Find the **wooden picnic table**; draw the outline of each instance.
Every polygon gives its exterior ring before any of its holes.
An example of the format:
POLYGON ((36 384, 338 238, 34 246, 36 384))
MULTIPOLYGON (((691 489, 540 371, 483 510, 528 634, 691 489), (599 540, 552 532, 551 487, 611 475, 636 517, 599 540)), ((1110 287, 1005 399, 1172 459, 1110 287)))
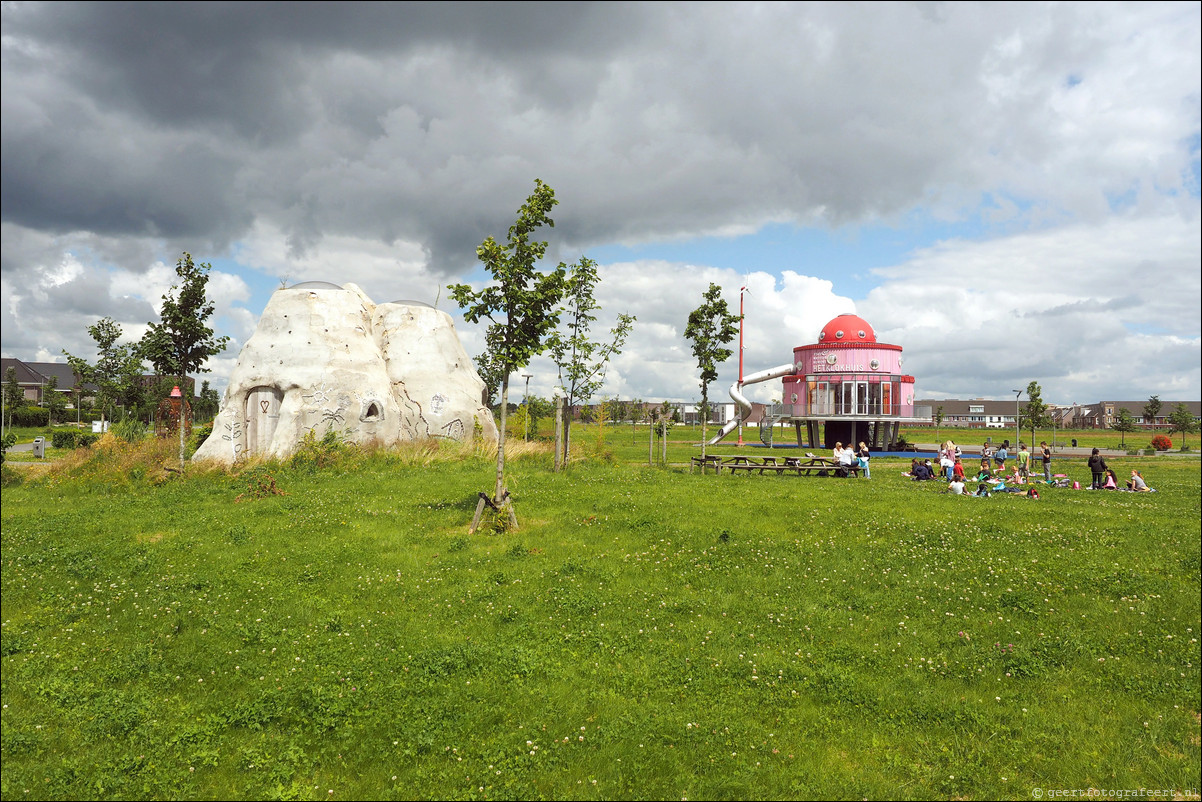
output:
POLYGON ((807 476, 815 473, 833 475, 842 467, 852 476, 858 476, 861 469, 857 465, 843 466, 827 458, 808 453, 803 456, 751 455, 733 455, 707 454, 704 458, 697 456, 692 457, 692 464, 700 466, 703 473, 708 466, 714 467, 716 474, 727 468, 731 474, 741 471, 763 473, 794 473, 807 476))

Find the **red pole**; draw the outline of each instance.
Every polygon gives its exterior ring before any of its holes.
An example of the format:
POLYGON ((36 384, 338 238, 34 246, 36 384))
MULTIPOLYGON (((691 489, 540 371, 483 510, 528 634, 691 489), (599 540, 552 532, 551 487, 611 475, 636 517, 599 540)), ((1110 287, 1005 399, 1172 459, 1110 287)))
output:
MULTIPOLYGON (((740 323, 739 346, 739 370, 738 385, 741 391, 743 383, 743 361, 744 353, 743 337, 744 315, 744 294, 746 290, 745 284, 740 290, 740 323)), ((741 448, 744 444, 742 433, 742 429, 741 410, 736 410, 736 414, 740 414, 740 419, 737 445, 741 448)))

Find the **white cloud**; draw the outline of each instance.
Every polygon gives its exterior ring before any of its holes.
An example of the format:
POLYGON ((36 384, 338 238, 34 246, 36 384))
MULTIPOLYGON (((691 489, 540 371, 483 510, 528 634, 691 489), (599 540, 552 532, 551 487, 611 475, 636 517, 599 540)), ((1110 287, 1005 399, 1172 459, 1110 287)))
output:
POLYGON ((1120 396, 1141 397, 1167 385, 1199 386, 1199 310, 1202 306, 1198 256, 1202 249, 1198 216, 1185 225, 1174 215, 1146 218, 1113 218, 1098 224, 1081 224, 980 242, 950 241, 922 250, 905 263, 876 271, 883 281, 861 305, 861 314, 876 327, 878 336, 906 348, 907 366, 917 377, 919 394, 1004 396, 1015 382, 1039 381, 1048 398, 1081 400, 1120 396))

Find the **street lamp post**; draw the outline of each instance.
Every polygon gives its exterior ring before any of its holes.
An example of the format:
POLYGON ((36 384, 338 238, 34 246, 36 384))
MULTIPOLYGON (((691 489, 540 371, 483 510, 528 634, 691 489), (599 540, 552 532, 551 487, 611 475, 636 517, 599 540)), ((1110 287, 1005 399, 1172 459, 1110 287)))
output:
POLYGON ((1015 452, 1016 454, 1018 450, 1021 437, 1020 428, 1020 421, 1019 400, 1023 391, 1021 390, 1013 390, 1016 394, 1016 416, 1015 420, 1016 426, 1016 439, 1014 444, 1015 452))
POLYGON ((525 441, 528 442, 529 438, 529 420, 530 416, 529 399, 529 382, 532 377, 532 374, 521 374, 526 381, 525 384, 524 401, 522 402, 526 405, 525 428, 525 441))

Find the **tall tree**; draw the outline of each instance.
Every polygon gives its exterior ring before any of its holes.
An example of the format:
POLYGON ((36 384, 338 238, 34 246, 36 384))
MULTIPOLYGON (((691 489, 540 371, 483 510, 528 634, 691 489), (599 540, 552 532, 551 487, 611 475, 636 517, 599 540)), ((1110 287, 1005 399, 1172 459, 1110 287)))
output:
POLYGON ((731 356, 734 351, 724 346, 734 340, 737 335, 740 316, 731 313, 718 285, 711 283, 703 296, 703 304, 690 313, 684 336, 692 342, 692 353, 696 357, 700 373, 701 409, 707 412, 702 418, 702 455, 704 459, 706 449, 709 402, 708 397, 708 385, 718 378, 717 367, 731 356))
POLYGON ((448 285, 452 297, 464 311, 464 320, 475 323, 485 317, 497 326, 497 347, 494 352, 502 365, 500 430, 493 506, 507 509, 511 525, 517 527, 516 515, 505 491, 504 472, 509 376, 545 350, 544 339, 558 324, 557 308, 563 296, 566 270, 562 264, 545 274, 535 265, 545 254, 547 242, 532 239, 533 233, 543 226, 553 227, 554 223, 549 214, 557 202, 551 187, 536 178, 534 191, 518 211, 518 219, 509 229, 506 243, 502 245, 490 236, 477 249, 477 256, 496 283, 479 291, 466 284, 448 285))
POLYGON ((1033 444, 1036 437, 1036 429, 1048 426, 1050 422, 1048 405, 1042 401, 1040 385, 1035 381, 1031 381, 1027 388, 1028 401, 1022 412, 1021 419, 1031 432, 1031 440, 1033 444))
POLYGON ((1185 439, 1184 435, 1197 431, 1199 426, 1198 422, 1194 415, 1184 403, 1178 403, 1169 417, 1169 421, 1172 433, 1179 433, 1183 435, 1181 446, 1183 450, 1185 446, 1185 439))
MULTIPOLYGON (((584 256, 568 268, 561 319, 564 325, 548 338, 548 348, 558 368, 559 381, 564 392, 567 408, 587 402, 603 384, 607 367, 611 358, 620 353, 636 318, 628 314, 620 314, 607 342, 600 342, 590 339, 590 328, 597 318, 593 313, 601 307, 594 300, 594 289, 599 280, 595 262, 584 256)), ((565 419, 562 449, 562 463, 566 466, 570 453, 570 415, 565 419)))
MULTIPOLYGON (((175 377, 181 391, 187 391, 187 374, 208 371, 204 364, 206 360, 224 350, 230 337, 215 336, 214 331, 206 322, 214 313, 214 304, 208 300, 206 291, 211 265, 207 263, 196 264, 188 251, 177 261, 176 274, 179 280, 162 298, 163 302, 160 312, 160 323, 151 323, 139 346, 140 354, 152 364, 158 375, 175 377)), ((185 415, 181 399, 179 426, 179 457, 182 467, 185 457, 185 415)))
POLYGON ((122 327, 110 317, 105 317, 87 329, 97 346, 97 357, 94 365, 65 351, 63 353, 75 374, 79 376, 79 384, 93 384, 96 388, 96 406, 100 408, 102 424, 111 414, 112 408, 119 403, 134 402, 139 395, 142 364, 137 344, 118 344, 123 334, 122 327))
POLYGON ((1145 424, 1154 425, 1157 417, 1162 407, 1162 403, 1157 395, 1152 395, 1144 406, 1143 411, 1143 416, 1145 424))
POLYGON ((25 406, 26 402, 24 391, 17 380, 15 367, 10 366, 5 372, 5 379, 3 389, 4 411, 8 419, 6 424, 11 427, 13 414, 19 408, 25 406))
POLYGON ((1136 421, 1127 408, 1120 408, 1111 424, 1110 428, 1115 431, 1119 431, 1121 435, 1120 447, 1125 446, 1125 434, 1135 431, 1136 427, 1136 421))

